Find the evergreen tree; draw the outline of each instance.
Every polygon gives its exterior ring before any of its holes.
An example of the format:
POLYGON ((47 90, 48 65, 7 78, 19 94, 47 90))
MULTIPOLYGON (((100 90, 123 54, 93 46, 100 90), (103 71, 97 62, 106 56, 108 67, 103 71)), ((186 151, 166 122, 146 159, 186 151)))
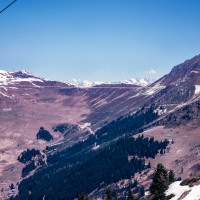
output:
POLYGON ((143 186, 141 186, 140 189, 140 195, 142 198, 145 194, 145 191, 143 186))
POLYGON ((147 168, 151 168, 151 165, 150 160, 147 166, 147 168))
POLYGON ((175 175, 173 171, 174 170, 170 170, 168 175, 168 179, 169 183, 173 183, 175 180, 175 175))
POLYGON ((137 187, 138 183, 138 182, 135 178, 133 185, 132 184, 133 189, 135 187, 137 187))
POLYGON ((119 194, 115 193, 113 200, 119 200, 118 195, 119 194))
POLYGON ((11 190, 15 189, 14 184, 12 182, 10 186, 9 184, 9 186, 11 190))
POLYGON ((150 192, 153 200, 162 200, 166 197, 165 196, 164 192, 167 190, 169 182, 168 181, 168 173, 166 169, 162 164, 158 164, 153 177, 153 181, 150 187, 150 192))
POLYGON ((161 155, 165 154, 164 153, 163 149, 161 149, 160 152, 161 155))
POLYGON ((131 189, 129 188, 127 196, 127 200, 134 200, 134 199, 131 189))
POLYGON ((84 200, 84 194, 83 193, 78 196, 78 200, 84 200))
POLYGON ((51 135, 49 131, 46 130, 42 127, 40 127, 40 129, 36 136, 37 139, 41 139, 47 141, 53 140, 53 136, 51 135))
POLYGON ((85 200, 89 200, 89 199, 88 195, 85 195, 85 200))
POLYGON ((88 195, 86 195, 82 193, 82 195, 81 193, 78 197, 78 200, 89 200, 88 195))
POLYGON ((103 199, 108 200, 112 200, 112 192, 110 188, 107 188, 105 194, 105 198, 103 199))

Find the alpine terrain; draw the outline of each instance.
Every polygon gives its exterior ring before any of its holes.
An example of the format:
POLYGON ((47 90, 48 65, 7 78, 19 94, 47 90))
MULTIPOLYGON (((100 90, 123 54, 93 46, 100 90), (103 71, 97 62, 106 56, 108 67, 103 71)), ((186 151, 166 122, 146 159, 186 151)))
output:
POLYGON ((52 81, 37 77, 25 71, 12 72, 0 71, 0 165, 0 198, 20 200, 29 199, 65 200, 82 199, 149 199, 160 200, 164 199, 181 200, 200 200, 200 130, 199 126, 200 120, 200 54, 175 67, 167 74, 153 83, 148 79, 132 79, 114 83, 110 82, 94 82, 74 80, 70 83, 52 81))

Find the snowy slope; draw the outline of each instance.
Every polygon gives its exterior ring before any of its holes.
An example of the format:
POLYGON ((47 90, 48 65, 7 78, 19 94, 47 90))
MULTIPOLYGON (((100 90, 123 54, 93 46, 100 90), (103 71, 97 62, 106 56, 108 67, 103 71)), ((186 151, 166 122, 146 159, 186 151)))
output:
POLYGON ((167 196, 172 194, 176 195, 174 197, 169 200, 199 200, 200 200, 200 182, 196 183, 197 184, 191 187, 187 186, 189 185, 182 186, 179 184, 183 181, 177 181, 173 183, 169 186, 169 188, 166 192, 166 194, 167 196))

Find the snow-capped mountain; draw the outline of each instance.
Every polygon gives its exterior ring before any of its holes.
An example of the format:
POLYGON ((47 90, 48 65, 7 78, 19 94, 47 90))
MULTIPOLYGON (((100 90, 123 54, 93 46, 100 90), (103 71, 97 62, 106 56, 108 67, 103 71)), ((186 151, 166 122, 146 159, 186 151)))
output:
POLYGON ((37 82, 43 82, 43 79, 36 77, 33 76, 29 73, 24 70, 15 72, 8 72, 1 70, 0 71, 0 84, 1 86, 12 85, 17 84, 21 82, 30 82, 28 83, 37 82))
POLYGON ((74 79, 73 80, 69 82, 69 84, 75 86, 75 87, 86 88, 95 86, 100 85, 115 85, 124 84, 131 85, 140 86, 144 87, 147 86, 153 82, 154 81, 149 78, 132 78, 125 80, 121 81, 111 82, 93 81, 86 80, 74 79))
POLYGON ((71 79, 73 80, 68 83, 71 85, 77 87, 83 88, 92 87, 96 85, 107 84, 109 83, 107 82, 103 82, 93 81, 85 80, 75 79, 71 79))
POLYGON ((155 81, 149 78, 132 78, 130 79, 124 80, 119 83, 134 85, 141 86, 147 86, 153 82, 155 81))
POLYGON ((13 72, 9 72, 1 70, 0 71, 0 86, 5 88, 6 86, 9 87, 16 87, 14 86, 21 87, 38 87, 42 86, 49 87, 62 86, 64 87, 69 86, 68 84, 63 82, 50 80, 32 75, 32 74, 24 70, 13 72))

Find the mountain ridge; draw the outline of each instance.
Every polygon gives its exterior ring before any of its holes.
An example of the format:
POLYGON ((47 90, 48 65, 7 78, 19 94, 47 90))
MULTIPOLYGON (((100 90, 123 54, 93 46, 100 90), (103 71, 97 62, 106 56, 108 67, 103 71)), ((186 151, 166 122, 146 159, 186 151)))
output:
POLYGON ((125 85, 142 86, 147 86, 153 82, 155 80, 153 80, 149 78, 139 78, 141 77, 132 78, 121 81, 117 81, 111 82, 107 81, 93 81, 76 79, 72 79, 72 81, 65 81, 51 80, 44 78, 39 77, 34 75, 30 73, 25 70, 22 70, 13 72, 9 72, 2 70, 0 70, 0 85, 5 85, 12 84, 15 82, 36 82, 51 81, 55 81, 66 84, 70 86, 72 86, 80 88, 86 88, 95 86, 108 85, 118 85, 123 84, 125 87, 125 85))
POLYGON ((96 81, 90 81, 86 80, 74 79, 71 81, 66 83, 68 83, 76 87, 85 88, 96 86, 107 85, 122 85, 120 84, 126 85, 139 86, 143 86, 143 87, 147 86, 153 82, 154 81, 149 78, 143 78, 135 77, 137 78, 132 78, 121 81, 110 82, 96 81))

